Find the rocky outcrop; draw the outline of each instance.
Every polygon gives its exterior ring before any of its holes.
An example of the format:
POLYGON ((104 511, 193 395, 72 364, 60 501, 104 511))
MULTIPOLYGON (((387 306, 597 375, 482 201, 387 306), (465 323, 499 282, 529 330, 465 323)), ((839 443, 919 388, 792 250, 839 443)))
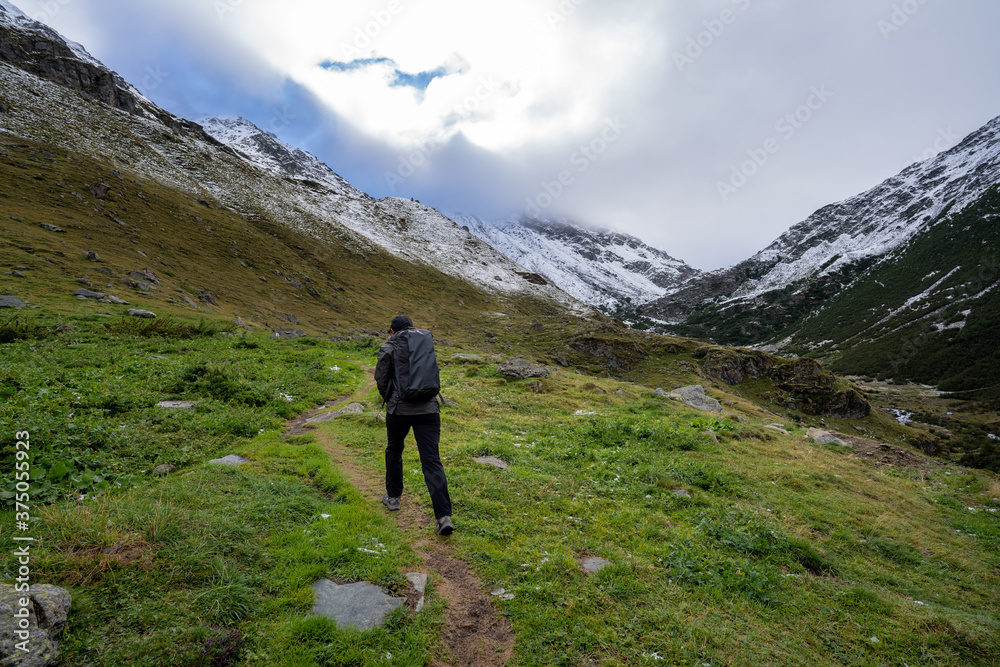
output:
POLYGON ((576 339, 571 343, 571 347, 578 352, 601 360, 603 365, 610 370, 627 370, 648 357, 647 352, 640 346, 634 342, 612 338, 582 337, 576 339))
POLYGON ((736 386, 748 379, 755 380, 765 379, 773 381, 776 388, 788 394, 785 404, 789 408, 801 410, 807 414, 835 418, 860 419, 868 416, 872 409, 867 397, 860 389, 843 381, 839 382, 834 374, 825 370, 819 362, 808 358, 784 359, 761 351, 736 348, 711 347, 698 349, 693 355, 700 361, 703 372, 708 376, 736 386))

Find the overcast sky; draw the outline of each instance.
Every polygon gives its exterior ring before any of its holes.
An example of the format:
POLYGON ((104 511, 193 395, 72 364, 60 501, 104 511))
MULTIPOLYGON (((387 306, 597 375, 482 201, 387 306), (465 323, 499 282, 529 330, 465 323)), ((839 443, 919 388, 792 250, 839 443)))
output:
POLYGON ((441 210, 499 218, 528 212, 626 231, 703 270, 725 267, 748 257, 818 208, 871 188, 919 158, 932 156, 1000 114, 1000 4, 994 0, 721 0, 706 1, 600 0, 14 0, 22 10, 74 39, 165 109, 193 120, 212 115, 240 115, 315 155, 372 196, 412 196, 441 210))

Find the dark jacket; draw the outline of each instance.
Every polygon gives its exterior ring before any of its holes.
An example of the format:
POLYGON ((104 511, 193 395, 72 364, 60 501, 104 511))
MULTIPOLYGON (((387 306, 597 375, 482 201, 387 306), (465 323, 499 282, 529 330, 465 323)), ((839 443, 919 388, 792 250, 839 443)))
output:
POLYGON ((375 372, 375 380, 380 394, 386 402, 387 413, 395 415, 413 415, 436 414, 440 412, 440 408, 436 398, 424 403, 410 403, 401 400, 395 390, 395 371, 394 367, 395 353, 395 342, 398 332, 382 346, 378 354, 375 372))

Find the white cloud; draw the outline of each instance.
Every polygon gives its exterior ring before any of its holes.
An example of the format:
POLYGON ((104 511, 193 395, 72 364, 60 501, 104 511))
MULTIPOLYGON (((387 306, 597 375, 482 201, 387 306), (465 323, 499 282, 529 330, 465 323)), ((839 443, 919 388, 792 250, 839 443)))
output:
POLYGON ((230 37, 317 94, 336 114, 366 134, 403 149, 430 139, 445 140, 460 132, 474 145, 503 153, 537 142, 549 143, 590 129, 609 113, 610 92, 639 67, 646 52, 644 41, 657 39, 651 28, 638 22, 625 31, 611 24, 593 25, 586 3, 525 0, 485 3, 462 0, 376 1, 349 3, 283 2, 245 3, 226 16, 225 29, 230 37), (346 72, 328 71, 319 66, 323 61, 349 61, 362 58, 390 58, 401 71, 414 74, 461 62, 461 72, 433 80, 423 96, 406 87, 390 87, 394 66, 384 64, 346 72))

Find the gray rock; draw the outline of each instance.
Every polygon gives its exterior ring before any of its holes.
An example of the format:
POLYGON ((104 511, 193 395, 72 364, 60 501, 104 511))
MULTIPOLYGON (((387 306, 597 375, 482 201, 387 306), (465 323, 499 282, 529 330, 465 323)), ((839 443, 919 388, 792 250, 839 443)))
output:
POLYGON ((93 291, 81 288, 72 293, 79 298, 97 300, 104 299, 108 294, 93 291))
POLYGON ((661 388, 657 388, 654 393, 659 396, 665 398, 669 398, 669 394, 663 389, 661 388))
POLYGON ((582 566, 584 570, 591 573, 595 573, 613 564, 611 562, 598 557, 590 557, 583 561, 582 566))
POLYGON ((99 182, 94 182, 89 185, 89 189, 95 198, 100 199, 104 199, 109 193, 111 188, 107 183, 97 181, 99 182))
POLYGON ((764 427, 770 429, 771 429, 787 435, 788 431, 784 425, 779 423, 775 423, 773 424, 769 424, 764 427))
POLYGON ((389 614, 403 604, 404 600, 386 595, 382 589, 367 582, 339 585, 327 579, 322 579, 312 584, 316 600, 310 613, 334 620, 342 628, 354 628, 364 631, 382 625, 389 614))
POLYGON ((282 338, 280 339, 306 337, 306 333, 300 329, 281 328, 274 331, 272 338, 282 338))
POLYGON ((413 573, 407 573, 406 577, 415 590, 421 595, 415 607, 415 612, 419 613, 424 608, 426 586, 428 578, 428 574, 412 572, 413 573))
POLYGON ((176 469, 173 465, 169 464, 163 464, 155 467, 152 471, 155 474, 168 474, 176 469))
POLYGON ((536 378, 548 378, 550 374, 548 370, 539 366, 522 359, 512 359, 498 365, 498 371, 504 375, 521 379, 536 378))
POLYGON ((250 462, 250 459, 248 459, 239 455, 229 455, 222 458, 208 461, 209 463, 221 465, 234 466, 239 466, 250 462))
POLYGON ((46 223, 42 223, 41 226, 42 228, 55 233, 65 233, 67 231, 57 226, 46 223))
POLYGON ((77 279, 77 282, 86 286, 87 287, 92 287, 93 285, 88 276, 85 275, 77 279))
MULTIPOLYGON (((179 409, 193 409, 197 404, 197 402, 191 401, 183 401, 165 400, 156 404, 156 407, 162 408, 179 409)), ((166 359, 166 357, 159 356, 161 357, 150 357, 157 359, 166 359)))
POLYGON ((818 444, 832 444, 843 447, 850 447, 850 445, 832 433, 827 431, 814 428, 812 428, 807 431, 807 437, 811 439, 818 444))
POLYGON ((44 584, 32 585, 29 593, 15 591, 14 584, 0 584, 0 644, 6 654, 0 658, 0 664, 4 667, 44 667, 55 664, 58 659, 58 646, 55 640, 65 627, 72 599, 68 591, 55 586, 44 584), (26 614, 25 622, 27 627, 23 629, 15 614, 26 614), (18 644, 25 641, 26 652, 19 651, 18 644), (21 601, 29 601, 28 606, 22 606, 21 601))
POLYGON ((107 295, 103 301, 114 304, 124 305, 128 305, 129 302, 113 295, 107 295))
POLYGON ((675 496, 685 498, 690 498, 691 496, 687 490, 683 489, 675 489, 670 492, 675 496))
POLYGON ((89 251, 85 253, 86 260, 95 261, 95 262, 100 260, 98 253, 94 251, 89 251))
POLYGON ((318 414, 306 420, 305 423, 310 424, 326 422, 347 414, 364 414, 364 406, 359 403, 352 403, 345 407, 335 411, 318 414))
POLYGON ((152 270, 145 268, 146 269, 131 271, 129 274, 130 277, 137 281, 148 283, 155 285, 160 285, 158 278, 152 270))
POLYGON ((196 309, 198 308, 198 304, 191 298, 185 294, 181 294, 180 297, 181 300, 190 307, 196 309))
POLYGON ((477 363, 482 362, 483 358, 479 355, 471 354, 463 354, 457 353, 451 355, 451 358, 460 361, 472 363, 477 363))
POLYGON ((17 297, 13 296, 0 296, 0 308, 15 308, 19 309, 27 305, 24 301, 17 297))
POLYGON ((673 390, 668 394, 668 398, 680 401, 693 408, 704 411, 714 413, 721 413, 723 410, 722 406, 716 399, 709 397, 705 394, 704 387, 700 385, 691 385, 693 386, 684 387, 673 390))
POLYGON ((27 276, 19 271, 15 270, 10 273, 15 277, 23 278, 27 278, 25 277, 27 276))
POLYGON ((128 315, 141 318, 150 319, 156 318, 156 314, 150 311, 141 309, 130 309, 126 311, 128 315))
POLYGON ((482 465, 494 467, 503 470, 507 470, 510 465, 502 460, 495 457, 490 456, 488 457, 478 457, 473 460, 482 465))

